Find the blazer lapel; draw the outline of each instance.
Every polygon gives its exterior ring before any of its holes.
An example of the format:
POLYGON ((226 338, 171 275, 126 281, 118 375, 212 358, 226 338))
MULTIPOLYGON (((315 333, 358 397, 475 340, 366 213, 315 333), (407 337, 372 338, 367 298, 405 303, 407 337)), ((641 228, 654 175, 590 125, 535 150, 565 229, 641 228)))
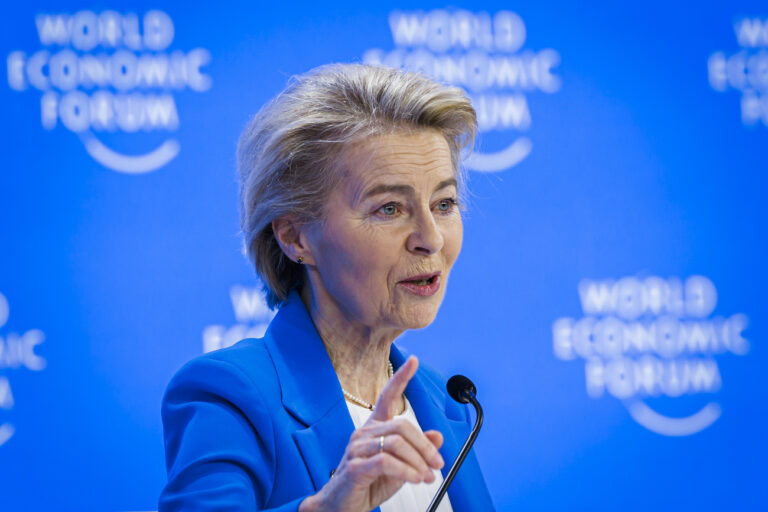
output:
POLYGON ((307 428, 293 432, 293 438, 301 454, 316 491, 330 479, 331 471, 336 468, 342 457, 354 427, 343 397, 340 385, 327 352, 297 292, 292 292, 271 323, 265 337, 265 342, 274 362, 281 388, 283 405, 292 416, 307 428))
MULTIPOLYGON (((427 377, 424 371, 420 368, 411 380, 406 389, 405 393, 413 408, 422 430, 436 430, 442 433, 445 441, 439 450, 446 464, 442 470, 444 478, 458 455, 471 430, 464 417, 456 414, 452 418, 452 413, 461 410, 455 407, 446 407, 447 400, 452 400, 448 394, 427 377)), ((462 512, 474 510, 470 498, 473 494, 473 482, 470 474, 462 466, 448 489, 448 493, 454 512, 462 512)), ((396 369, 405 362, 406 356, 393 344, 390 351, 390 359, 396 369)))
POLYGON ((317 422, 305 429, 294 432, 293 437, 301 454, 316 490, 324 486, 331 477, 331 472, 337 467, 343 456, 347 444, 354 427, 345 404, 341 401, 329 411, 327 415, 317 422))
MULTIPOLYGON (((339 464, 354 428, 338 379, 326 350, 298 293, 292 292, 272 321, 264 339, 275 366, 281 389, 283 406, 296 420, 306 427, 293 433, 293 437, 317 492, 330 479, 331 473, 339 464)), ((444 435, 444 443, 440 451, 447 465, 442 469, 444 477, 469 434, 470 429, 458 407, 445 407, 449 396, 419 369, 408 385, 405 392, 423 430, 437 429, 444 435)), ((473 493, 474 480, 469 472, 460 470, 448 491, 453 510, 457 512, 472 511, 472 506, 469 500, 473 493)), ((399 368, 406 358, 393 343, 390 353, 390 360, 395 368, 399 368)))

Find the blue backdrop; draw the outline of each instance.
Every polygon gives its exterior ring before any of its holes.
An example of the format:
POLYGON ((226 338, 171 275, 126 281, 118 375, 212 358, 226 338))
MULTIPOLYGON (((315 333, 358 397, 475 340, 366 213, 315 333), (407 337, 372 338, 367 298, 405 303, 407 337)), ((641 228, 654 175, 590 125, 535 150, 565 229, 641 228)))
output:
POLYGON ((465 240, 441 313, 430 328, 405 334, 399 342, 445 374, 463 373, 475 379, 487 418, 476 448, 498 510, 763 510, 767 501, 766 366, 766 214, 762 204, 768 167, 768 7, 758 1, 605 3, 496 1, 304 4, 145 2, 78 2, 71 1, 5 4, 0 17, 0 52, 5 58, 6 81, 1 85, 3 166, 0 177, 0 506, 4 510, 153 510, 165 477, 159 403, 170 376, 189 358, 261 332, 271 316, 261 300, 258 283, 239 251, 234 148, 246 121, 295 74, 328 62, 372 62, 416 68, 468 89, 482 124, 476 154, 469 160, 471 199, 465 222, 465 240))

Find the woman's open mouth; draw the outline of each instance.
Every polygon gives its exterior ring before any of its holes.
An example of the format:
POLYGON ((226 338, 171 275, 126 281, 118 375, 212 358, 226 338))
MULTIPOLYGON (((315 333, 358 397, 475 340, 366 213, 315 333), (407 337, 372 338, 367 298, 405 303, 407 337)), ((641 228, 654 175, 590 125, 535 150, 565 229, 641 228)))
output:
POLYGON ((401 285, 410 292, 420 296, 430 296, 436 294, 440 287, 440 271, 432 274, 417 276, 411 279, 401 281, 397 284, 401 285))

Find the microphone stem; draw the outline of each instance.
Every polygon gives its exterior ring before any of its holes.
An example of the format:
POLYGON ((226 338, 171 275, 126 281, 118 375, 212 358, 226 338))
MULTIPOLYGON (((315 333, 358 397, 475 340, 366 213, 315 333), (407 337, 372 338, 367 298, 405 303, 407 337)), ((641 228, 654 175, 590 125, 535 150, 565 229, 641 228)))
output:
POLYGON ((435 512, 439 504, 471 448, 478 434, 483 422, 483 410, 479 403, 476 399, 474 394, 470 393, 465 393, 464 395, 474 407, 476 412, 476 418, 474 426, 471 432, 441 485, 429 506, 428 512, 435 512))

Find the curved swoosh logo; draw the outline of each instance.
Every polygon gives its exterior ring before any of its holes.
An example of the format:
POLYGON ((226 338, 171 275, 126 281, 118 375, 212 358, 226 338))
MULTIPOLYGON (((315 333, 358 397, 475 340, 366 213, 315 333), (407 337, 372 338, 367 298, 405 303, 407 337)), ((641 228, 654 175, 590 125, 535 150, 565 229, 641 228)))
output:
POLYGON ((177 156, 180 150, 180 144, 174 139, 169 139, 149 153, 134 156, 124 155, 109 148, 93 135, 89 134, 82 137, 86 151, 92 158, 104 166, 115 171, 130 174, 140 174, 150 172, 161 168, 177 156))
POLYGON ((14 427, 9 422, 4 424, 0 425, 0 446, 7 442, 11 438, 15 431, 14 427))
POLYGON ((467 159, 465 163, 466 167, 474 171, 483 172, 498 172, 509 168, 517 164, 530 154, 532 147, 532 141, 526 137, 520 137, 505 149, 501 151, 493 153, 481 153, 473 152, 467 159))
POLYGON ((720 417, 722 410, 718 403, 710 402, 695 414, 682 418, 671 418, 658 413, 641 401, 637 401, 627 406, 631 417, 638 423, 649 430, 667 436, 685 436, 693 434, 705 429, 715 422, 720 417))

